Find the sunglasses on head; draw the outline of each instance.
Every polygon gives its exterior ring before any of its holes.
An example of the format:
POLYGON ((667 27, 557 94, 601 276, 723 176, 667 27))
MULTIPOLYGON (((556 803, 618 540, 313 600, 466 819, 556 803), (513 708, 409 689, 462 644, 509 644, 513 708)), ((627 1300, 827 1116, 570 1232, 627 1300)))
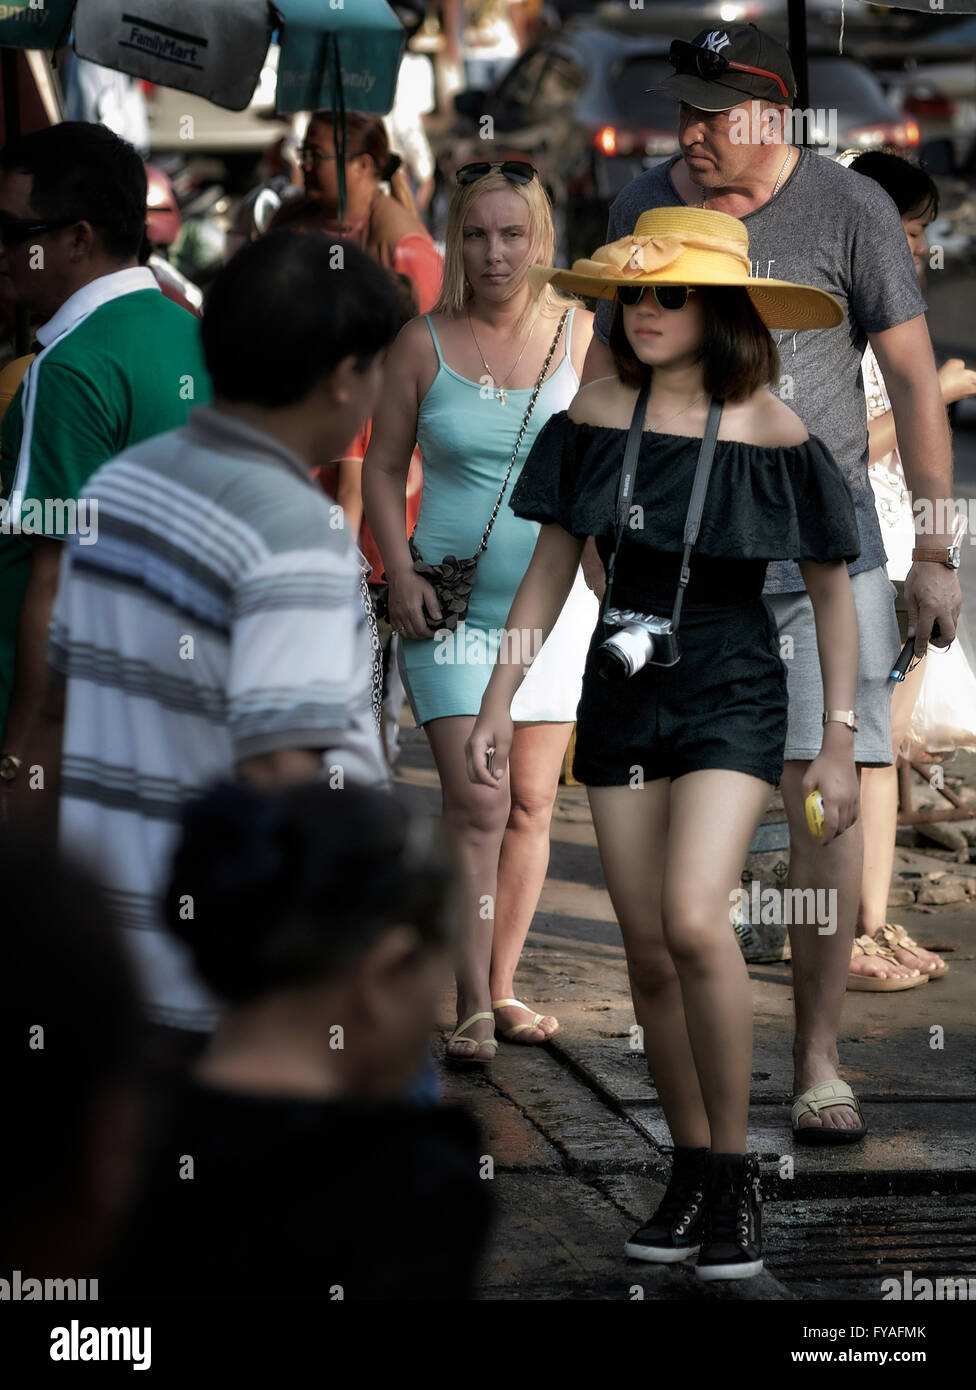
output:
POLYGON ((616 288, 616 297, 622 305, 632 306, 641 302, 645 292, 650 292, 660 308, 667 310, 679 310, 684 308, 687 303, 689 295, 695 292, 694 288, 686 286, 662 285, 621 285, 616 288))
POLYGON ((489 161, 482 161, 466 164, 457 170, 456 181, 458 185, 465 186, 485 176, 494 169, 498 169, 508 181, 518 185, 529 184, 537 175, 537 170, 530 162, 510 160, 499 163, 493 163, 489 161))
POLYGON ((673 40, 669 50, 669 61, 679 73, 696 75, 708 80, 712 80, 732 70, 763 76, 775 82, 781 91, 784 101, 789 105, 791 98, 781 77, 773 72, 730 60, 718 53, 683 40, 673 40))

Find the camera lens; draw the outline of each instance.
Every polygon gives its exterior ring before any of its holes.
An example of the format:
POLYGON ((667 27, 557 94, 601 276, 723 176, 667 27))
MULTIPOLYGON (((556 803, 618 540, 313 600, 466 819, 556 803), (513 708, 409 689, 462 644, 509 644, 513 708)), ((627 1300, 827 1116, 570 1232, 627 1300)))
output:
POLYGON ((607 680, 618 681, 626 680, 631 674, 631 664, 615 645, 603 644, 596 651, 594 658, 594 669, 599 676, 607 680))

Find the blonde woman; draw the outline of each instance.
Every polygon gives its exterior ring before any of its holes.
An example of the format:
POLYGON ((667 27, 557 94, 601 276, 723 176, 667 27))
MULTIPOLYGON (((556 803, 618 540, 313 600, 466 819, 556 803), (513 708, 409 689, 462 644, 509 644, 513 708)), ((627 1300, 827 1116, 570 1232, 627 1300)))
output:
POLYGON ((463 166, 449 207, 443 292, 434 309, 403 328, 388 356, 384 396, 376 414, 366 462, 364 493, 367 519, 386 562, 391 623, 401 638, 401 671, 414 716, 429 738, 441 782, 444 823, 461 871, 464 897, 457 975, 458 1027, 448 1042, 448 1058, 469 1065, 488 1063, 496 1052, 495 1027, 513 1042, 538 1045, 553 1034, 559 1023, 516 999, 513 979, 548 867, 550 822, 560 771, 578 702, 586 650, 598 608, 579 571, 553 632, 540 651, 535 633, 517 634, 519 651, 500 641, 512 599, 531 558, 540 526, 513 515, 506 502, 539 429, 574 398, 592 329, 592 315, 548 286, 531 292, 526 278, 529 265, 551 261, 555 237, 549 203, 533 165, 514 160, 463 166), (514 741, 502 796, 469 782, 463 751, 496 659, 531 666, 513 708, 514 741), (494 511, 495 519, 475 574, 467 612, 454 631, 447 631, 434 588, 415 571, 404 523, 407 470, 415 443, 423 454, 424 486, 414 545, 426 563, 475 555, 494 511))

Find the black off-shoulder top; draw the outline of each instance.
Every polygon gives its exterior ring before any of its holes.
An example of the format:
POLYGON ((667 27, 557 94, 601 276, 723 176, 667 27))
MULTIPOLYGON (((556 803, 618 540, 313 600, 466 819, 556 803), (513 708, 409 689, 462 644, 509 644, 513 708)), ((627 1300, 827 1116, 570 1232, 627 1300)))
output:
MULTIPOLYGON (((859 555, 860 545, 851 491, 831 453, 819 439, 813 436, 799 445, 769 448, 732 440, 718 440, 693 559, 686 603, 737 603, 760 594, 769 560, 851 561, 859 555)), ((563 410, 553 415, 539 432, 508 501, 517 516, 543 523, 557 523, 577 538, 593 535, 606 566, 615 539, 617 489, 627 430, 573 422, 563 410)), ((672 601, 680 564, 684 527, 701 438, 645 431, 642 438, 630 515, 618 555, 613 600, 620 607, 672 601)))

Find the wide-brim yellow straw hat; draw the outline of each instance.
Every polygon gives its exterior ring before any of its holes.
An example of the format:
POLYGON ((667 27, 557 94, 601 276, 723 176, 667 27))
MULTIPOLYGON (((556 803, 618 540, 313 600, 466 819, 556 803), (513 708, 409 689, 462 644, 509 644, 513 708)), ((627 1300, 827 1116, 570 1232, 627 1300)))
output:
POLYGON ((684 207, 664 207, 649 210, 640 215, 633 233, 597 250, 592 258, 577 260, 570 270, 541 266, 530 267, 527 277, 534 290, 549 282, 561 289, 587 297, 612 298, 619 285, 741 286, 748 292, 762 320, 770 329, 823 329, 841 324, 845 314, 838 300, 825 291, 787 281, 750 276, 748 229, 742 221, 722 212, 684 207))

